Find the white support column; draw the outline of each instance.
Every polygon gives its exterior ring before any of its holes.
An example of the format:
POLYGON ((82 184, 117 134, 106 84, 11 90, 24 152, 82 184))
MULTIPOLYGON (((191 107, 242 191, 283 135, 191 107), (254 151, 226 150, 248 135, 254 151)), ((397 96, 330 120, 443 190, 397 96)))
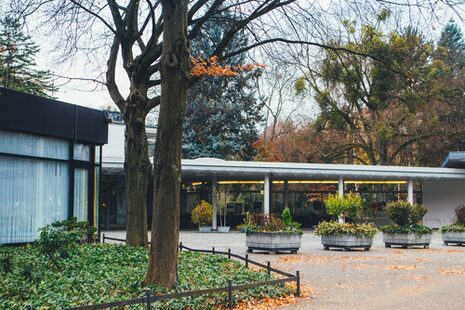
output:
POLYGON ((413 192, 414 186, 413 181, 414 180, 410 179, 408 181, 408 190, 407 201, 411 204, 415 203, 414 202, 414 196, 413 192))
MULTIPOLYGON (((344 193, 344 181, 343 177, 339 177, 338 184, 338 195, 341 197, 343 197, 344 193)), ((341 214, 338 218, 338 222, 340 223, 344 223, 344 219, 342 215, 341 214)))
POLYGON ((214 177, 213 175, 212 186, 212 203, 213 209, 212 228, 213 230, 217 230, 217 224, 218 206, 218 199, 217 195, 218 193, 217 188, 218 186, 216 174, 214 177))
POLYGON ((270 175, 268 174, 266 174, 264 180, 264 198, 263 211, 265 214, 269 214, 270 212, 270 202, 271 192, 270 175))
POLYGON ((339 196, 343 196, 344 194, 344 181, 343 177, 340 177, 338 181, 338 192, 339 196))

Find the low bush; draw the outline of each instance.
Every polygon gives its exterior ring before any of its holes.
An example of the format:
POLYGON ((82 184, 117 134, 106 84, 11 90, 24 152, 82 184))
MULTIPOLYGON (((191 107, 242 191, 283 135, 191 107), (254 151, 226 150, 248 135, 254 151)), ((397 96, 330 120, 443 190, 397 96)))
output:
POLYGON ((454 224, 446 225, 441 227, 441 232, 465 232, 465 225, 458 223, 452 223, 454 224))
POLYGON ((428 234, 432 233, 432 229, 428 227, 421 225, 421 221, 427 212, 428 211, 426 207, 420 204, 411 204, 406 201, 401 200, 397 201, 393 201, 386 204, 386 212, 387 216, 395 225, 388 225, 381 228, 384 233, 389 233, 391 234, 400 233, 404 234, 409 233, 414 233, 419 235, 428 234))
MULTIPOLYGON (((71 249, 69 256, 58 258, 62 269, 49 268, 50 262, 41 253, 37 246, 13 247, 0 247, 0 257, 9 257, 11 270, 0 269, 0 309, 24 309, 29 303, 36 309, 60 309, 85 305, 136 298, 144 296, 146 288, 143 283, 148 261, 148 249, 112 244, 83 244, 71 249)), ((265 270, 259 271, 248 269, 238 261, 230 260, 222 256, 182 251, 180 255, 178 269, 178 283, 176 289, 168 291, 162 288, 154 286, 148 287, 155 293, 164 293, 202 289, 226 286, 229 279, 236 285, 273 279, 265 270)), ((215 309, 225 304, 226 293, 219 293, 206 296, 191 297, 153 304, 153 309, 215 309)), ((251 289, 233 294, 235 302, 249 297, 278 297, 290 293, 289 289, 281 284, 251 289)), ((131 306, 130 309, 145 309, 144 306, 131 306)))
POLYGON ((460 225, 465 225, 465 205, 464 205, 457 207, 455 210, 455 223, 462 224, 460 225))
POLYGON ((457 207, 455 210, 455 218, 453 222, 451 224, 441 227, 441 232, 465 232, 465 205, 464 205, 457 207))
POLYGON ((247 232, 278 232, 295 233, 302 234, 302 230, 300 228, 301 224, 293 221, 292 222, 292 218, 287 218, 288 224, 274 214, 267 215, 269 214, 260 213, 254 214, 250 213, 249 217, 246 216, 244 223, 238 227, 246 227, 247 232))
POLYGON ((333 221, 329 222, 324 221, 320 223, 315 227, 314 231, 315 235, 334 235, 338 236, 346 234, 354 235, 356 236, 373 238, 379 230, 372 224, 364 224, 342 223, 338 223, 333 221))
POLYGON ((427 212, 427 208, 420 204, 410 204, 409 202, 401 200, 386 203, 386 208, 385 208, 387 216, 393 223, 399 226, 414 226, 420 223, 427 212))
POLYGON ((381 230, 385 233, 393 234, 400 233, 406 234, 409 233, 414 233, 420 235, 428 234, 432 233, 432 229, 428 227, 422 225, 416 224, 418 225, 406 225, 402 226, 398 225, 389 225, 381 227, 381 230))
POLYGON ((292 225, 292 221, 293 223, 291 212, 289 208, 287 207, 283 210, 281 218, 282 218, 284 225, 292 225))
POLYGON ((42 254, 47 256, 53 264, 55 268, 60 269, 58 261, 59 258, 68 256, 71 249, 79 244, 95 240, 95 235, 96 229, 86 221, 78 222, 74 216, 73 219, 55 222, 40 229, 40 235, 36 243, 38 249, 42 254))
POLYGON ((335 194, 329 194, 325 202, 325 207, 328 214, 336 218, 340 216, 344 217, 344 222, 346 219, 350 220, 354 220, 359 217, 362 208, 362 204, 361 197, 357 194, 353 193, 349 193, 342 196, 335 194))
POLYGON ((245 230, 245 232, 250 231, 248 230, 254 229, 255 225, 254 219, 254 215, 252 212, 248 211, 249 212, 246 212, 242 223, 240 225, 236 226, 236 229, 241 230, 245 230))
POLYGON ((193 209, 191 219, 193 224, 195 224, 199 226, 211 226, 213 215, 213 209, 212 205, 204 200, 200 200, 202 201, 193 209))

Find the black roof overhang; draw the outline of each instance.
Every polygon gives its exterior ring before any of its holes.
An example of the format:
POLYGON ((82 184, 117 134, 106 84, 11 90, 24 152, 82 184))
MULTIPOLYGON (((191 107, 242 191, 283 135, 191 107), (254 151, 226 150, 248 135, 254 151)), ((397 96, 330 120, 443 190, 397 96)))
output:
POLYGON ((108 143, 108 126, 107 119, 103 111, 88 108, 50 99, 6 89, 0 87, 0 128, 10 130, 65 139, 83 143, 102 145, 108 143))

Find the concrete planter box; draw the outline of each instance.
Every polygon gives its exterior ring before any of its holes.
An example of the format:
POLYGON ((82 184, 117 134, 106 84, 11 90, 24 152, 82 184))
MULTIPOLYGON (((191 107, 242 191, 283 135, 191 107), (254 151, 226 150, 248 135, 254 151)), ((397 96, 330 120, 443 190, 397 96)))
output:
POLYGON ((246 232, 246 245, 248 249, 247 251, 251 253, 255 250, 262 250, 270 252, 276 252, 289 251, 292 253, 297 253, 301 246, 301 235, 292 233, 268 232, 246 232))
POLYGON ((460 246, 465 245, 465 232, 443 232, 442 234, 442 238, 444 243, 446 246, 450 243, 456 244, 460 246))
POLYGON ((210 226, 199 226, 199 231, 203 233, 206 233, 211 232, 212 227, 210 226))
POLYGON ((329 250, 331 248, 341 248, 345 250, 349 250, 353 248, 362 248, 365 250, 369 250, 373 242, 373 238, 367 237, 362 237, 354 235, 348 234, 341 235, 321 235, 321 241, 325 250, 329 250))
POLYGON ((393 234, 387 233, 383 233, 383 241, 388 248, 394 245, 396 246, 400 246, 403 248, 409 248, 415 246, 422 246, 426 248, 430 246, 432 234, 425 234, 421 235, 413 233, 397 233, 393 234))
POLYGON ((230 226, 218 226, 217 231, 220 233, 226 233, 230 231, 230 226))

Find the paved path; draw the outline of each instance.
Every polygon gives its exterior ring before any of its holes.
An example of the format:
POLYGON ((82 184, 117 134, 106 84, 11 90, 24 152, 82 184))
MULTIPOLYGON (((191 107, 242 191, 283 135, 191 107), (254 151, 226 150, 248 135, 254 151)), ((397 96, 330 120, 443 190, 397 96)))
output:
MULTIPOLYGON (((430 249, 385 249, 379 233, 375 238, 371 251, 323 251, 319 239, 310 231, 306 231, 303 236, 301 249, 298 254, 291 255, 275 254, 254 254, 250 257, 261 262, 270 261, 273 266, 292 272, 301 270, 302 283, 314 291, 312 299, 302 301, 298 304, 282 307, 282 309, 404 309, 465 309, 465 247, 443 246, 438 232, 434 234, 430 249)), ((226 234, 212 233, 205 234, 193 231, 181 231, 180 240, 187 246, 199 248, 210 248, 214 246, 218 249, 231 249, 234 253, 246 254, 245 235, 237 232, 231 232, 226 234)), ((108 235, 124 238, 125 232, 107 232, 108 235)))

